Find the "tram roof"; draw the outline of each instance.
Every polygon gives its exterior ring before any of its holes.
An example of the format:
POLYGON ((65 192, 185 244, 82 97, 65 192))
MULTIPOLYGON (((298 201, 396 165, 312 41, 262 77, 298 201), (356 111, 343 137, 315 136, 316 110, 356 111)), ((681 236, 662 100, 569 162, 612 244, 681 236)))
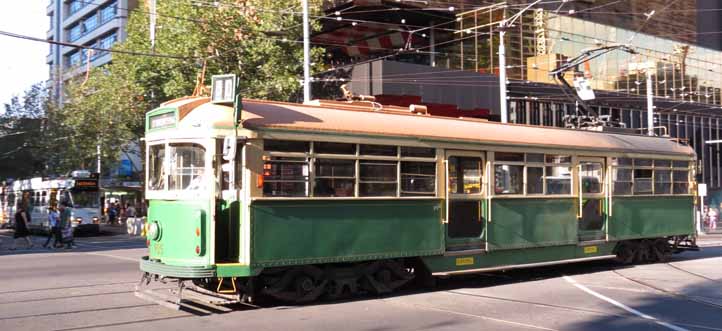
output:
MULTIPOLYGON (((251 130, 276 130, 280 131, 375 136, 385 138, 402 138, 422 140, 488 144, 493 145, 606 151, 628 153, 641 153, 694 156, 694 150, 688 146, 682 145, 667 138, 637 135, 590 131, 490 122, 484 120, 433 116, 414 114, 408 111, 402 113, 396 106, 394 111, 374 110, 369 107, 348 107, 340 103, 330 105, 318 106, 255 100, 243 100, 242 127, 251 130)), ((230 107, 205 103, 193 110, 195 116, 188 117, 198 118, 207 111, 220 110, 227 114, 230 107)), ((164 107, 173 107, 177 105, 170 101, 164 107)), ((188 99, 179 102, 183 105, 188 103, 188 99)))

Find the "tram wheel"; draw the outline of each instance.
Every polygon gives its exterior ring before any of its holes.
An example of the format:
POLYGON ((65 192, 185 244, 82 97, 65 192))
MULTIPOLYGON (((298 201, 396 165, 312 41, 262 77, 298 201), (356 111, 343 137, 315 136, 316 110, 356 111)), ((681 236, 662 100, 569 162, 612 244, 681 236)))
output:
POLYGON ((616 249, 616 260, 621 263, 626 265, 631 264, 635 262, 636 249, 638 245, 632 241, 624 241, 619 243, 616 249))
POLYGON ((297 304, 310 302, 316 300, 324 291, 328 282, 325 278, 323 272, 320 268, 313 266, 304 266, 288 269, 282 273, 280 277, 271 277, 262 292, 264 294, 285 302, 297 304))

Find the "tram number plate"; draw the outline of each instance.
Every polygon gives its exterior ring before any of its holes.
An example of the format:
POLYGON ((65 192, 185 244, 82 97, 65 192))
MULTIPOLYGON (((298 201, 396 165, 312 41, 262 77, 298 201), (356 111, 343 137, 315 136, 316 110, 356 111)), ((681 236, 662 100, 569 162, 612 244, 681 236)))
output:
POLYGON ((598 251, 598 247, 596 246, 588 246, 584 247, 584 253, 587 254, 597 253, 598 251))
POLYGON ((460 266, 473 265, 474 263, 474 257, 459 257, 461 258, 456 258, 456 266, 460 266))

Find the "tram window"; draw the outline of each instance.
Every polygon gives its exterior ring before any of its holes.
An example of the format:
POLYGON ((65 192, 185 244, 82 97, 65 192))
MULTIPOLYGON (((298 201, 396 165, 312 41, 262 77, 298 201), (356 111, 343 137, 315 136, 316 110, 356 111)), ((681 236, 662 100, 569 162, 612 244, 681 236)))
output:
POLYGON ((264 196, 281 197, 299 197, 308 196, 308 182, 309 170, 308 159, 304 158, 290 157, 275 157, 264 156, 263 185, 264 196))
POLYGON ((670 168, 671 164, 671 161, 669 160, 654 160, 654 167, 657 168, 670 168))
POLYGON ((397 192, 397 162, 393 161, 381 161, 359 160, 359 196, 396 196, 397 192))
POLYGON ((264 151, 281 152, 296 152, 305 153, 309 152, 310 143, 305 141, 297 141, 275 140, 264 140, 264 151))
POLYGON ((546 155, 546 163, 557 164, 571 163, 571 156, 565 155, 546 155))
POLYGON ((343 143, 327 142, 314 142, 314 154, 332 154, 355 155, 356 153, 356 145, 354 144, 343 143))
POLYGON ((449 173, 448 180, 449 182, 448 189, 450 193, 461 194, 477 194, 481 193, 481 159, 474 157, 458 157, 454 156, 448 158, 448 165, 449 173))
POLYGON ((581 165, 581 171, 580 176, 582 179, 582 189, 583 193, 602 193, 602 188, 603 168, 601 163, 595 162, 583 162, 581 165))
POLYGON ((415 157, 436 158, 436 151, 434 148, 416 147, 411 147, 401 146, 400 151, 401 149, 401 157, 415 157))
POLYGON ((653 162, 651 159, 635 159, 634 162, 635 167, 645 166, 646 167, 651 167, 653 162))
POLYGON ((165 153, 165 145, 151 145, 149 151, 149 170, 148 190, 163 190, 165 185, 165 171, 164 167, 165 153))
POLYGON ((671 171, 669 170, 663 170, 655 169, 654 178, 655 183, 654 186, 654 194, 671 194, 671 182, 672 184, 671 171))
POLYGON ((687 182, 684 183, 680 182, 675 182, 673 185, 673 193, 676 194, 688 194, 689 192, 689 186, 687 182))
POLYGON ((629 168, 614 168, 613 171, 614 189, 613 193, 622 195, 631 194, 632 192, 632 185, 633 181, 632 178, 632 174, 633 170, 629 168))
POLYGON ((523 179, 523 172, 524 166, 520 165, 495 165, 495 194, 523 194, 523 189, 522 185, 523 179))
POLYGON ((188 144, 170 144, 170 169, 169 190, 203 190, 207 188, 207 184, 205 178, 205 148, 200 145, 187 143, 188 144))
POLYGON ((431 162, 411 162, 401 161, 401 196, 419 196, 424 195, 431 196, 435 195, 436 171, 436 164, 431 162))
POLYGON ((612 165, 615 166, 632 166, 632 159, 628 158, 614 158, 612 162, 612 165))
POLYGON ((674 162, 673 160, 673 167, 678 168, 688 168, 689 166, 689 162, 687 161, 679 161, 675 160, 674 162))
POLYGON ((316 159, 315 164, 314 196, 329 197, 350 197, 355 195, 355 160, 327 159, 316 159))
POLYGON ((524 153, 519 153, 499 152, 495 152, 494 157, 495 161, 501 161, 520 162, 524 162, 524 153))
MULTIPOLYGON (((571 194, 571 184, 572 180, 571 171, 571 167, 567 166, 545 166, 546 175, 545 173, 546 187, 546 194, 551 195, 567 194, 571 194)), ((547 156, 547 161, 549 161, 549 156, 547 156)))
POLYGON ((544 154, 539 154, 530 153, 526 154, 526 161, 529 163, 543 163, 544 161, 544 154))
MULTIPOLYGON (((543 194, 543 190, 544 184, 543 186, 544 167, 527 167, 527 194, 543 194)), ((542 160, 543 162, 543 155, 542 160)))
POLYGON ((634 194, 652 194, 652 169, 634 169, 634 194))
POLYGON ((397 146, 373 145, 360 145, 360 155, 383 156, 397 156, 398 151, 397 150, 397 146))
POLYGON ((689 194, 689 184, 688 171, 674 170, 672 175, 673 177, 673 194, 689 194))

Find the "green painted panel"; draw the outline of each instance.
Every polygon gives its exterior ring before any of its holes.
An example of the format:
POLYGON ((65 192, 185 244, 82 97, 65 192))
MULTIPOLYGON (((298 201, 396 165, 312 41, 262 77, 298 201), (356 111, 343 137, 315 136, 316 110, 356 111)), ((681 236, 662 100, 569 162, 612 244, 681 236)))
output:
POLYGON ((624 239, 673 235, 690 234, 694 232, 693 213, 693 197, 689 196, 651 197, 647 196, 641 197, 613 197, 612 215, 609 221, 609 231, 610 239, 624 239))
POLYGON ((156 221, 160 224, 161 234, 159 240, 151 240, 149 247, 149 255, 151 259, 158 259, 162 262, 169 265, 208 265, 210 262, 206 240, 209 229, 208 214, 208 205, 200 201, 179 201, 151 200, 148 212, 148 222, 156 221), (201 256, 197 255, 195 249, 198 245, 201 249, 201 256), (196 227, 201 229, 200 237, 196 235, 196 227))
POLYGON ((425 263, 431 272, 442 272, 459 271, 483 268, 490 268, 504 266, 512 266, 524 264, 537 263, 610 255, 616 243, 605 243, 587 247, 595 247, 595 249, 587 249, 585 252, 585 247, 575 245, 555 246, 509 250, 491 251, 485 254, 454 256, 436 256, 422 257, 423 262, 425 263))
POLYGON ((492 214, 491 223, 487 224, 489 246, 490 250, 499 249, 506 249, 568 244, 577 242, 577 224, 575 200, 573 198, 567 199, 546 199, 542 198, 528 199, 512 199, 494 198, 492 202, 491 210, 492 214))
POLYGON ((441 202, 437 200, 395 200, 367 200, 343 201, 323 200, 285 201, 273 200, 257 201, 251 205, 252 265, 278 265, 351 261, 394 257, 439 254, 443 251, 443 228, 441 222, 441 202))

